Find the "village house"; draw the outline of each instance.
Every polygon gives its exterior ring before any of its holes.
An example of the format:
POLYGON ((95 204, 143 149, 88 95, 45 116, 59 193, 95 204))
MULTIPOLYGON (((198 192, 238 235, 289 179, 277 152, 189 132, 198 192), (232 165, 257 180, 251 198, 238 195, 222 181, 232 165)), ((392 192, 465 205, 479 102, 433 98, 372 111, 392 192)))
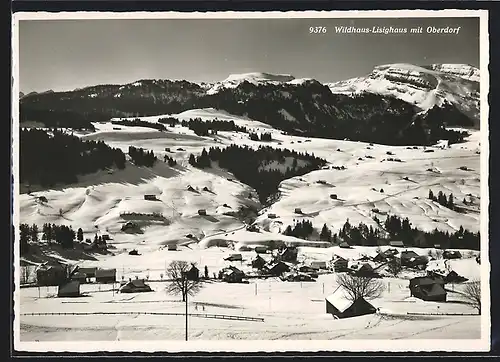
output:
POLYGON ((80 282, 77 280, 72 280, 58 286, 58 297, 77 297, 81 295, 80 292, 80 282))
POLYGON ((95 273, 95 278, 97 283, 112 283, 116 282, 116 269, 97 269, 95 273))
POLYGON ((259 255, 257 255, 251 262, 251 264, 252 268, 261 269, 263 268, 266 263, 266 261, 259 255))
POLYGON ((193 264, 192 264, 190 269, 186 272, 186 276, 188 280, 194 281, 198 281, 200 273, 198 268, 193 264))
POLYGON ((168 244, 167 249, 169 251, 176 251, 177 249, 177 244, 175 244, 171 243, 173 244, 168 244))
POLYGON ((371 265, 367 263, 365 263, 354 272, 354 275, 360 277, 368 277, 375 278, 379 277, 379 276, 371 265))
POLYGON ((460 251, 446 250, 443 253, 443 259, 458 259, 462 258, 462 253, 461 255, 460 251))
POLYGON ((410 296, 415 297, 421 299, 425 301, 446 301, 446 296, 447 294, 444 288, 444 279, 437 277, 433 278, 429 277, 416 277, 411 279, 409 284, 410 292, 410 296))
POLYGON ((279 276, 284 273, 290 271, 290 266, 287 264, 281 261, 278 261, 278 262, 271 264, 267 266, 267 269, 271 275, 275 276, 279 276))
POLYGON ((198 215, 202 216, 206 216, 207 215, 207 211, 204 209, 199 209, 198 211, 198 215))
POLYGON ((301 208, 295 208, 294 211, 294 213, 298 214, 302 214, 303 213, 301 208))
POLYGON ((343 287, 339 286, 332 294, 325 298, 326 306, 326 313, 334 316, 337 318, 346 318, 376 313, 376 308, 371 304, 361 297, 353 301, 348 297, 348 294, 343 287))
POLYGON ((348 260, 340 257, 333 262, 334 270, 336 272, 346 272, 349 270, 348 267, 348 260))
POLYGON ((416 252, 410 250, 406 250, 401 252, 401 257, 400 255, 401 261, 401 265, 404 266, 411 267, 414 262, 419 256, 416 252))
POLYGON ((277 218, 277 215, 274 213, 268 213, 267 217, 271 219, 273 219, 277 218))
POLYGON ((145 194, 147 195, 144 195, 144 200, 153 201, 157 201, 157 199, 156 195, 149 194, 145 194))
POLYGON ((75 272, 71 274, 70 279, 76 281, 81 282, 79 283, 83 284, 87 282, 87 275, 84 273, 79 271, 75 271, 75 272))
POLYGON ((97 269, 96 267, 78 267, 78 272, 84 273, 86 276, 86 278, 95 278, 95 274, 97 269))
POLYGON ((146 292, 150 292, 152 291, 151 287, 147 284, 145 283, 143 279, 137 279, 133 280, 130 280, 126 283, 120 287, 119 292, 122 293, 133 293, 146 292))
POLYGON ((226 282, 231 283, 240 283, 242 282, 245 275, 242 271, 235 267, 230 266, 222 270, 220 274, 220 279, 221 279, 226 282))
POLYGON ((37 267, 36 271, 37 285, 40 286, 58 286, 65 283, 68 279, 68 267, 65 265, 56 261, 49 261, 37 267))

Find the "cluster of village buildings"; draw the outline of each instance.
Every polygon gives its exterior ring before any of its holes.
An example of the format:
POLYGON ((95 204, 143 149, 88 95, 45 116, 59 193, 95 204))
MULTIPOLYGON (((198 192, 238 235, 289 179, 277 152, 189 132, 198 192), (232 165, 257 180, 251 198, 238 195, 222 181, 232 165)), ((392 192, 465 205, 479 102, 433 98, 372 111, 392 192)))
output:
MULTIPOLYGON (((266 246, 254 247, 255 255, 250 261, 245 261, 241 254, 230 254, 225 260, 229 264, 217 273, 213 273, 213 278, 228 283, 248 283, 248 279, 274 277, 287 282, 314 282, 321 273, 347 273, 358 277, 379 278, 384 275, 383 271, 390 262, 400 263, 401 268, 424 272, 429 261, 429 256, 419 255, 411 250, 397 251, 403 243, 393 242, 390 247, 384 251, 379 250, 371 256, 363 255, 356 260, 349 260, 340 256, 334 256, 331 261, 315 260, 307 262, 298 262, 298 249, 294 246, 286 246, 270 252, 266 246), (245 273, 241 271, 244 261, 253 271, 245 273)), ((58 286, 58 297, 73 297, 81 295, 80 285, 87 283, 105 284, 118 282, 116 269, 105 269, 94 267, 70 266, 57 261, 50 261, 38 266, 36 270, 36 285, 41 286, 58 286)), ((409 280, 410 295, 423 300, 445 302, 447 294, 445 287, 446 283, 460 283, 468 280, 452 270, 442 271, 433 270, 409 280)), ((326 298, 326 312, 340 318, 377 312, 375 308, 363 298, 353 301, 346 300, 344 291, 338 288, 334 293, 326 298)), ((119 293, 135 293, 152 291, 151 287, 141 278, 120 281, 119 293)), ((463 257, 458 251, 443 251, 443 258, 447 260, 463 257)), ((197 279, 200 274, 194 263, 190 271, 197 279)), ((210 278, 206 266, 204 278, 210 278)))

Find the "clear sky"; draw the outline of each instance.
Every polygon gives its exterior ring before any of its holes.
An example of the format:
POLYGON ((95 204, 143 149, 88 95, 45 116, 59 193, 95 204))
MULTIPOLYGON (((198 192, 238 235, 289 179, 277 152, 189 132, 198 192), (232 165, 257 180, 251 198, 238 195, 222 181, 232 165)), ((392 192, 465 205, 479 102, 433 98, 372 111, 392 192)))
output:
POLYGON ((19 27, 20 91, 25 92, 50 90, 59 91, 99 84, 122 84, 141 79, 184 79, 197 82, 223 81, 229 74, 252 72, 291 74, 297 78, 308 77, 324 82, 336 81, 368 74, 375 65, 406 62, 421 65, 436 63, 466 63, 479 67, 479 18, 473 18, 379 19, 265 19, 223 20, 219 19, 163 20, 22 20, 19 27), (373 34, 337 34, 334 26, 374 27, 423 27, 424 34, 389 35, 373 34), (442 27, 461 27, 458 34, 426 34, 427 26, 442 27), (326 26, 327 34, 309 34, 309 26, 326 26))

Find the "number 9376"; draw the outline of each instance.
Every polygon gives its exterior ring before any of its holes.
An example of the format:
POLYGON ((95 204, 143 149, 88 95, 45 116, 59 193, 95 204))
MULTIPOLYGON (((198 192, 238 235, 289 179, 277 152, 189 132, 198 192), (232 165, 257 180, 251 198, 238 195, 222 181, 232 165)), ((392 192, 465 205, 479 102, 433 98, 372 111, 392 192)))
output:
POLYGON ((320 26, 316 26, 314 27, 309 27, 309 33, 311 34, 315 34, 326 33, 327 31, 326 27, 320 26))

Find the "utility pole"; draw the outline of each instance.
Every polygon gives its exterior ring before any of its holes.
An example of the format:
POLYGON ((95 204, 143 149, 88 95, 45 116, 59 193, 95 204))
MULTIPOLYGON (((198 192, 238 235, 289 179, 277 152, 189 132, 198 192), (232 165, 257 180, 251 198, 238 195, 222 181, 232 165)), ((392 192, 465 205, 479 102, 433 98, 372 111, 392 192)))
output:
POLYGON ((187 285, 188 281, 187 278, 187 274, 185 271, 183 274, 183 286, 185 290, 185 340, 188 341, 188 300, 187 285))

